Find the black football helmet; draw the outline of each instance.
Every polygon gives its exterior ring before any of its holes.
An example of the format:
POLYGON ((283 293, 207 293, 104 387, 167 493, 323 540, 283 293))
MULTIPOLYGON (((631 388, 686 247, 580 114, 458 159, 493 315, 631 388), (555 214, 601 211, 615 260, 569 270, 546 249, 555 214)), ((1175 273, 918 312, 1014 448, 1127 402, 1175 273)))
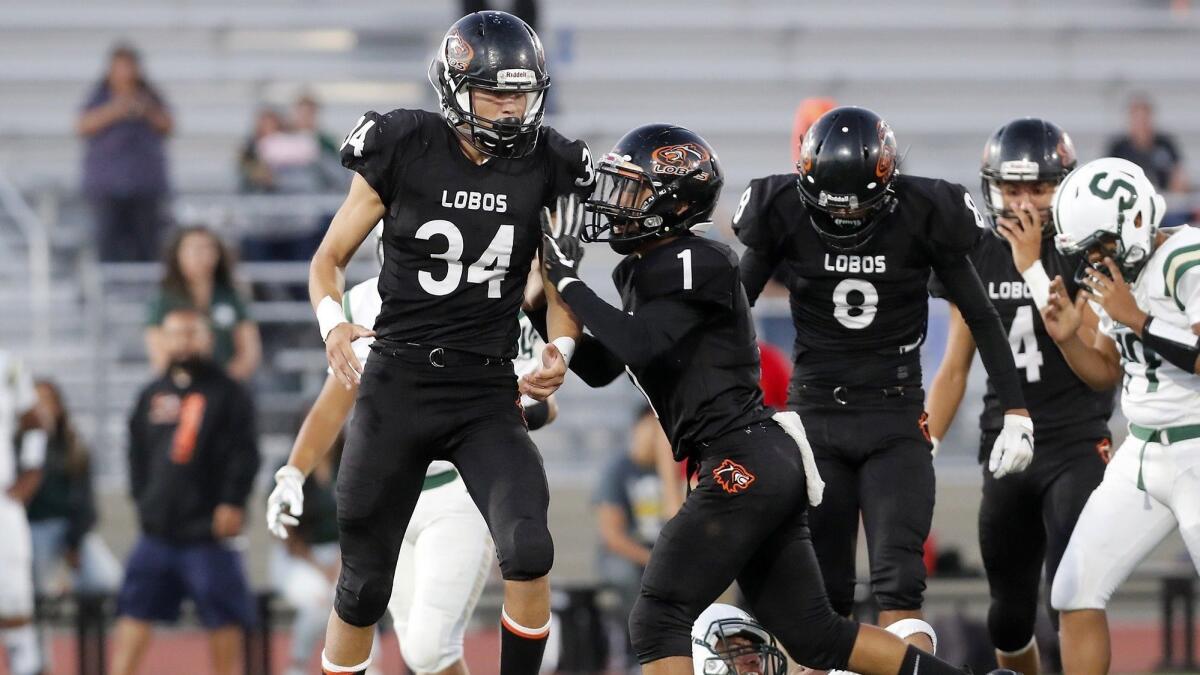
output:
POLYGON ((808 207, 811 223, 828 247, 841 252, 857 250, 869 241, 886 215, 895 207, 896 198, 891 186, 898 171, 897 147, 893 131, 886 121, 870 110, 858 107, 840 107, 825 113, 810 127, 801 144, 797 183, 801 197, 808 207))
POLYGON ((689 232, 703 232, 709 225, 724 182, 724 175, 716 153, 702 137, 686 128, 667 124, 649 124, 634 129, 623 136, 608 154, 600 158, 596 167, 597 185, 591 198, 585 202, 585 210, 591 214, 582 231, 582 240, 592 242, 607 241, 615 251, 624 255, 633 252, 645 239, 689 232))
MULTIPOLYGON (((996 217, 1014 218, 1015 214, 1004 207, 1001 182, 1050 182, 1057 185, 1075 168, 1077 161, 1075 149, 1070 137, 1055 124, 1037 118, 1027 117, 1011 121, 995 131, 985 145, 980 172, 982 197, 994 230, 996 217)), ((1049 237, 1055 234, 1051 211, 1048 207, 1042 213, 1043 235, 1049 237)))
POLYGON ((543 118, 545 91, 550 85, 542 44, 533 29, 518 17, 499 11, 483 11, 470 14, 457 21, 447 32, 429 69, 429 79, 438 95, 442 114, 453 129, 476 148, 489 155, 503 158, 524 157, 534 148, 543 118), (472 88, 527 94, 524 118, 509 117, 497 120, 485 119, 475 113, 470 92, 472 88))

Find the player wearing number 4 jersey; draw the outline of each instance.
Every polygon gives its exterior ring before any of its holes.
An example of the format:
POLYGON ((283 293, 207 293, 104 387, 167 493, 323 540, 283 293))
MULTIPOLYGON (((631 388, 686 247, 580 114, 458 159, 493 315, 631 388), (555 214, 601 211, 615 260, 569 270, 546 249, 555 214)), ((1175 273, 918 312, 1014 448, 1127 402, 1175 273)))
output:
MULTIPOLYGON (((920 616, 925 575, 922 553, 934 506, 934 477, 929 443, 921 428, 923 398, 919 352, 927 324, 927 282, 931 269, 938 272, 971 328, 1006 415, 995 453, 1016 471, 1022 456, 1032 452, 1032 429, 1005 334, 967 255, 979 237, 981 217, 963 187, 937 180, 898 174, 895 136, 885 121, 863 108, 837 108, 820 117, 803 138, 797 172, 754 180, 743 194, 732 221, 739 238, 748 247, 741 260, 741 278, 752 303, 777 267, 788 265, 791 308, 797 332, 789 406, 800 413, 817 455, 818 468, 828 487, 826 500, 812 512, 813 541, 835 611, 848 616, 853 606, 857 536, 860 513, 868 541, 872 590, 881 608, 880 625, 920 616)), ((930 650, 933 641, 923 635, 913 640, 930 650)))
MULTIPOLYGON (((991 234, 983 235, 970 255, 1007 331, 1025 397, 1038 432, 1038 448, 1028 469, 1015 475, 996 475, 987 459, 1003 424, 1003 410, 990 381, 980 422, 982 441, 979 458, 985 465, 979 523, 980 547, 991 593, 987 627, 1000 665, 1030 675, 1039 673, 1039 653, 1033 637, 1044 561, 1047 592, 1081 509, 1103 474, 1106 451, 1111 447, 1108 419, 1112 411, 1113 391, 1094 391, 1073 373, 1047 333, 1037 310, 1048 302, 1049 275, 1062 275, 1073 298, 1078 289, 1072 278, 1082 258, 1055 250, 1050 207, 1054 189, 1075 165, 1075 152, 1069 136, 1056 126, 1040 119, 1022 118, 998 129, 985 145, 981 177, 991 234)), ((976 346, 960 313, 952 306, 948 346, 928 397, 929 429, 935 447, 948 429, 963 395, 976 346)), ((930 283, 933 296, 947 297, 945 288, 935 276, 930 283)), ((1095 333, 1096 316, 1088 311, 1088 331, 1095 333)))
POLYGON ((431 460, 452 461, 491 531, 505 584, 500 675, 531 675, 539 669, 549 624, 548 574, 554 554, 547 523, 548 489, 539 454, 529 438, 518 400, 520 392, 545 399, 561 384, 579 331, 554 291, 548 292, 550 338, 539 369, 518 381, 513 370, 523 289, 540 240, 540 211, 562 194, 590 192, 593 178, 587 147, 541 125, 544 94, 549 84, 541 41, 527 24, 504 12, 479 12, 460 19, 447 32, 430 67, 430 78, 441 103, 441 115, 409 110, 365 114, 341 149, 343 164, 358 174, 311 264, 310 289, 332 370, 349 387, 361 379, 338 476, 337 505, 342 565, 322 663, 329 673, 357 673, 367 667, 374 626, 387 607, 398 554, 431 460), (346 321, 341 308, 342 269, 378 220, 383 219, 384 260, 378 283, 382 306, 372 330, 346 321), (352 340, 376 336, 365 370, 352 350, 352 340))
POLYGON ((1061 276, 1051 284, 1049 305, 1043 314, 1046 327, 1077 375, 1096 389, 1122 385, 1122 409, 1129 422, 1129 435, 1106 468, 1102 482, 1089 497, 1072 534, 1052 587, 1051 604, 1060 611, 1064 673, 1107 673, 1111 651, 1104 609, 1111 595, 1140 561, 1177 525, 1194 563, 1200 566, 1200 308, 1200 230, 1187 226, 1172 230, 1157 229, 1166 206, 1140 168, 1126 160, 1107 158, 1088 163, 1068 176, 1055 194, 1053 205, 1057 249, 1069 254, 1085 254, 1088 262, 1080 278, 1084 289, 1072 303, 1061 276), (1100 332, 1093 339, 1078 330, 1085 301, 1100 315, 1100 332))

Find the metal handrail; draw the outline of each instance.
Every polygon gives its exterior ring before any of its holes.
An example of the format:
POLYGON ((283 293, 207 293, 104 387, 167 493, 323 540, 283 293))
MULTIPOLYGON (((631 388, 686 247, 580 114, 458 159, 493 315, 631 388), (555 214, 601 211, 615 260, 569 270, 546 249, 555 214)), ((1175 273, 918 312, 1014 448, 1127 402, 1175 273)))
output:
POLYGON ((0 170, 0 207, 12 217, 24 237, 27 248, 30 299, 32 303, 33 315, 30 323, 32 344, 44 344, 48 342, 50 334, 49 318, 50 314, 50 242, 47 228, 23 197, 4 171, 0 170))

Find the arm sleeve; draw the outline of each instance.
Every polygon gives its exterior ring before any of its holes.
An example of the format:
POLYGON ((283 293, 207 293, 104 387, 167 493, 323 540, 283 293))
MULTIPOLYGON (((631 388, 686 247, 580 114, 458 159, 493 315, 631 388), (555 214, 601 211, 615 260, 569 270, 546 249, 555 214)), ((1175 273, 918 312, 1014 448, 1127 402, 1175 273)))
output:
POLYGON ((656 299, 641 307, 636 315, 630 315, 606 303, 581 281, 567 285, 562 294, 563 298, 592 334, 620 361, 634 368, 648 366, 654 359, 667 351, 691 331, 702 324, 705 318, 704 308, 697 303, 688 302, 680 297, 669 296, 656 299))
POLYGON ((235 393, 231 397, 230 415, 227 421, 228 427, 223 436, 227 453, 226 474, 221 488, 220 503, 244 507, 251 489, 261 461, 257 441, 253 401, 240 386, 235 386, 235 393))
POLYGON ((785 236, 772 214, 772 205, 775 194, 785 182, 794 181, 791 177, 773 176, 752 181, 740 197, 731 224, 740 242, 747 247, 739 263, 741 280, 749 301, 753 305, 767 282, 771 278, 783 255, 785 236))
MULTIPOLYGON (((585 333, 577 342, 575 353, 568 368, 577 375, 589 386, 595 388, 608 385, 624 372, 625 364, 594 337, 585 333)), ((526 311, 526 316, 544 341, 548 338, 547 319, 547 309, 544 307, 526 311)))
POLYGON ((944 282, 948 299, 957 306, 977 345, 980 356, 1004 409, 1026 408, 1020 379, 1004 329, 998 313, 988 298, 978 274, 966 255, 941 260, 935 268, 936 274, 944 282))
POLYGON ((747 248, 741 258, 739 265, 739 272, 749 303, 753 306, 766 284, 773 276, 777 263, 768 253, 749 248, 747 248))

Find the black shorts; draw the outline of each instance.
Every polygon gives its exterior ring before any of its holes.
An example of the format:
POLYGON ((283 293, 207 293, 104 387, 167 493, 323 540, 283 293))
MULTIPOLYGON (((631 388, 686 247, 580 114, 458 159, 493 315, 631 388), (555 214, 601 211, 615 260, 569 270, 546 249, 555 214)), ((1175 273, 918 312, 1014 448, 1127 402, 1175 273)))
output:
POLYGON ((756 618, 777 637, 792 657, 812 667, 845 667, 857 635, 857 625, 834 614, 825 594, 806 522, 807 495, 800 454, 794 441, 771 420, 730 433, 699 447, 699 481, 676 516, 661 531, 644 574, 641 592, 630 618, 631 637, 641 664, 667 657, 691 655, 690 631, 695 618, 736 580, 756 618))
POLYGON ((840 615, 849 615, 853 608, 859 522, 861 517, 868 545, 871 588, 879 607, 884 610, 918 610, 922 605, 926 573, 923 558, 924 543, 930 531, 936 488, 930 445, 922 430, 923 392, 917 387, 909 387, 902 396, 892 398, 861 396, 844 406, 823 394, 793 394, 789 406, 800 414, 816 457, 818 468, 826 486, 822 504, 810 513, 812 536, 831 604, 840 615))
POLYGON ((398 554, 410 518, 421 491, 428 464, 435 459, 453 461, 491 530, 504 579, 525 581, 546 575, 552 563, 553 550, 547 525, 548 489, 541 459, 526 430, 511 362, 504 361, 448 362, 442 367, 431 362, 428 353, 414 350, 387 355, 376 351, 367 359, 337 479, 337 505, 342 564, 335 605, 340 618, 353 625, 373 625, 386 610, 398 554))
MULTIPOLYGON (((989 633, 996 648, 1008 652, 1020 650, 1032 640, 1044 568, 1047 594, 1078 517, 1091 493, 1103 478, 1105 466, 1097 448, 1110 439, 1086 428, 1073 436, 1070 429, 1037 436, 1034 458, 1027 470, 997 480, 983 467, 983 493, 979 516, 979 540, 991 597, 988 618, 989 633)), ((981 451, 989 454, 997 436, 993 431, 982 436, 981 451)))

